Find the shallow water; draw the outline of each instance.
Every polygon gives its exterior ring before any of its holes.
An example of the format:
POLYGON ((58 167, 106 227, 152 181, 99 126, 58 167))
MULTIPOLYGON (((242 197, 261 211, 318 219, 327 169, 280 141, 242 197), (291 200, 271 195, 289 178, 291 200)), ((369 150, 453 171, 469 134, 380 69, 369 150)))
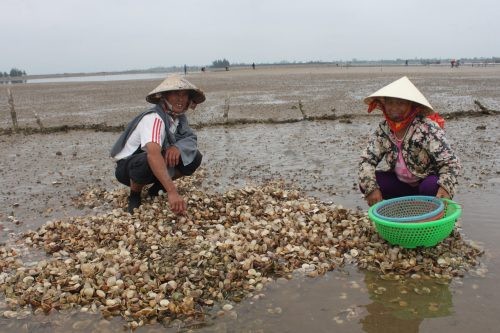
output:
MULTIPOLYGON (((33 79, 28 79, 25 83, 56 83, 79 82, 95 82, 108 81, 131 80, 156 79, 161 79, 165 77, 168 73, 139 73, 135 74, 119 74, 97 75, 76 76, 60 77, 53 77, 33 79)), ((173 72, 168 74, 174 74, 173 72)))

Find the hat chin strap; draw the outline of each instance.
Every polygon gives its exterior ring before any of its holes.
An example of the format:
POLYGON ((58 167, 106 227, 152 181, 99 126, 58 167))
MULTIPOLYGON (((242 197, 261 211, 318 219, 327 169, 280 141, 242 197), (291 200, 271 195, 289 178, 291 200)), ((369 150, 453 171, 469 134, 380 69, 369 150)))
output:
POLYGON ((186 108, 181 112, 174 112, 173 110, 173 106, 165 99, 167 98, 162 98, 160 101, 162 108, 166 113, 172 117, 176 117, 183 114, 187 111, 187 108, 186 108))

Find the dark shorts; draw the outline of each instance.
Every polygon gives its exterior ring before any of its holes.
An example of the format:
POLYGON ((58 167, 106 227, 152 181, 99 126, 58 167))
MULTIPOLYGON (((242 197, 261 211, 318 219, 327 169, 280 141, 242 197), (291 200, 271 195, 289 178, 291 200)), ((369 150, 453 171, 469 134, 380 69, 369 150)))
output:
MULTIPOLYGON (((399 180, 393 171, 379 171, 375 171, 377 183, 382 194, 383 200, 388 199, 405 196, 419 195, 434 196, 436 195, 440 185, 438 183, 439 177, 432 174, 421 180, 416 186, 412 186, 399 180)), ((360 187, 362 194, 365 191, 360 187)))
MULTIPOLYGON (((140 152, 142 153, 135 154, 125 159, 119 160, 116 167, 115 174, 116 177, 119 182, 130 187, 130 180, 132 179, 135 183, 145 185, 157 182, 157 180, 150 167, 147 160, 147 152, 140 152)), ((195 157, 195 158, 189 165, 183 165, 182 159, 180 159, 179 164, 174 169, 184 176, 189 176, 193 174, 197 168, 201 165, 202 155, 198 150, 195 157)))

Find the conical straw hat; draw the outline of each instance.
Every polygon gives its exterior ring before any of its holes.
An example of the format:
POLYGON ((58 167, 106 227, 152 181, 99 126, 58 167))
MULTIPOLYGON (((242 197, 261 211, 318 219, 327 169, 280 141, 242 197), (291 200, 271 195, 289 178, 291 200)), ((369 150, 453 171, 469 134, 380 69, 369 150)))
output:
POLYGON ((433 114, 434 110, 433 108, 425 97, 406 76, 404 76, 377 91, 364 99, 364 102, 369 105, 371 102, 379 97, 390 97, 403 99, 411 101, 419 104, 423 106, 425 110, 424 113, 427 115, 433 114))
POLYGON ((205 96, 203 92, 194 85, 184 78, 178 75, 170 75, 165 80, 146 96, 146 101, 147 101, 156 105, 159 101, 162 93, 170 91, 183 90, 189 90, 190 92, 191 98, 194 103, 199 104, 205 101, 205 96))

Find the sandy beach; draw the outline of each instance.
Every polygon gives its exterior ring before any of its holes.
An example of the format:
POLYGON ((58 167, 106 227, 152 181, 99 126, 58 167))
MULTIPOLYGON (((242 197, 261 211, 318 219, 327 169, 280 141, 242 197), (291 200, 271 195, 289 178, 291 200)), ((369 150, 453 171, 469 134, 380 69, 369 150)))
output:
MULTIPOLYGON (((486 250, 478 269, 452 281, 444 290, 449 304, 447 311, 441 313, 423 312, 411 319, 397 317, 397 311, 391 311, 389 294, 384 302, 375 300, 369 292, 372 276, 368 272, 349 266, 314 279, 302 277, 273 283, 262 293, 266 296, 242 300, 231 314, 214 318, 194 332, 279 332, 331 332, 385 332, 384 327, 369 324, 374 321, 392 320, 399 329, 411 327, 414 332, 444 331, 469 332, 474 329, 490 330, 500 324, 498 317, 500 292, 496 286, 500 273, 500 246, 497 241, 500 235, 498 198, 500 193, 500 155, 499 151, 500 67, 381 67, 284 66, 188 74, 187 78, 205 91, 208 100, 188 116, 196 129, 206 177, 201 186, 202 190, 221 192, 251 184, 256 185, 272 179, 281 179, 294 184, 310 196, 358 211, 367 211, 367 206, 357 188, 357 165, 360 152, 381 117, 377 114, 368 116, 362 98, 382 86, 406 74, 423 93, 438 112, 446 117, 447 136, 462 162, 464 169, 455 200, 462 205, 464 213, 459 222, 463 236, 486 250)), ((49 133, 0 135, 0 150, 4 157, 0 163, 0 241, 8 244, 15 241, 19 234, 39 227, 49 220, 106 212, 110 207, 103 204, 85 208, 76 206, 73 199, 89 189, 98 187, 111 191, 122 187, 114 178, 114 163, 107 155, 118 133, 111 131, 69 130, 49 133)), ((107 82, 79 82, 0 85, 0 129, 11 128, 6 88, 12 89, 19 126, 37 129, 35 112, 45 127, 104 124, 112 126, 124 125, 135 115, 149 106, 143 97, 158 84, 159 80, 130 80, 107 82)), ((0 330, 7 332, 32 331, 115 331, 125 324, 120 318, 104 319, 97 315, 59 313, 15 321, 0 317, 0 330)), ((137 331, 177 331, 175 327, 167 329, 157 324, 143 327, 137 331)), ((443 302, 442 294, 434 294, 429 302, 443 302)))

